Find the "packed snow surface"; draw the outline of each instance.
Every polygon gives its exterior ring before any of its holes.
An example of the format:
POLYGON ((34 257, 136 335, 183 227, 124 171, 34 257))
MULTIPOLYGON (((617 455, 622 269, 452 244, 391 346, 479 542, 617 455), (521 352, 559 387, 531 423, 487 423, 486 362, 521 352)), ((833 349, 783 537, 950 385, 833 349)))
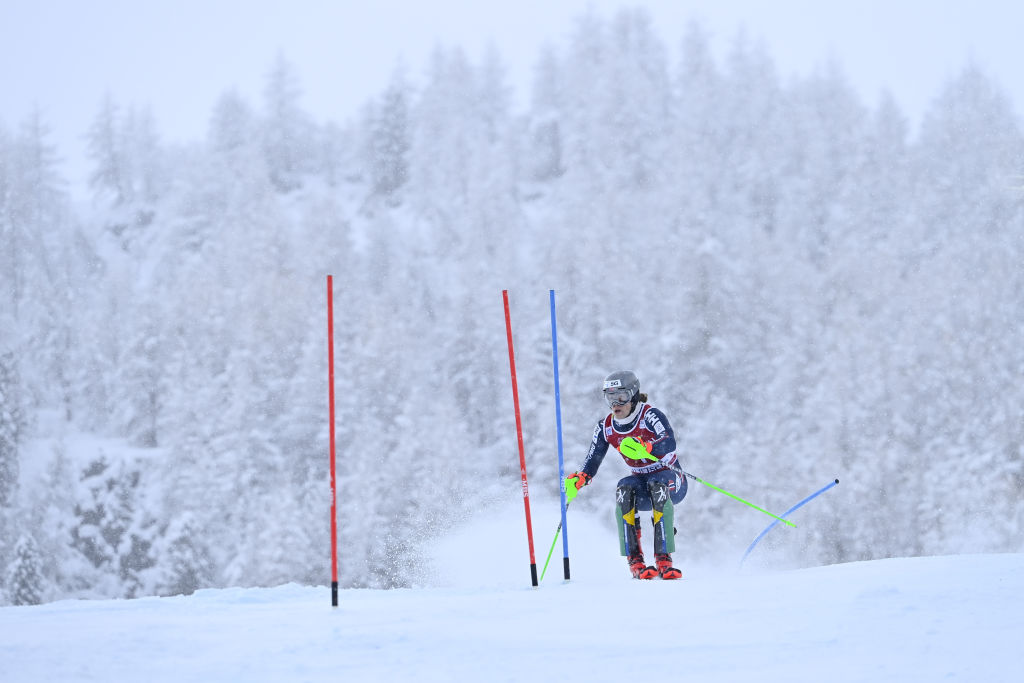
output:
MULTIPOLYGON (((438 546, 431 580, 421 587, 395 590, 341 590, 339 607, 331 607, 330 588, 294 585, 198 591, 195 595, 130 600, 72 601, 0 609, 0 679, 6 682, 79 681, 479 681, 765 681, 1019 681, 1024 625, 1024 554, 972 555, 892 559, 784 571, 703 565, 679 560, 685 579, 676 582, 631 580, 614 548, 592 542, 585 528, 577 532, 578 557, 570 553, 572 579, 563 581, 560 542, 541 586, 531 587, 528 553, 513 562, 510 552, 469 561, 466 538, 452 537, 438 546)), ((541 566, 548 544, 536 551, 541 566)))

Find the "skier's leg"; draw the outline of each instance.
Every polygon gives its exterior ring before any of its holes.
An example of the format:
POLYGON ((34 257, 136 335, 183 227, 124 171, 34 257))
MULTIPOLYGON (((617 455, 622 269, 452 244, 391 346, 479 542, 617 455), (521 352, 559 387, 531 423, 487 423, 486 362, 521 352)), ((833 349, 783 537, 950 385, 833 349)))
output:
POLYGON ((627 557, 638 554, 642 555, 638 533, 639 526, 637 522, 636 499, 636 489, 634 482, 630 481, 633 477, 627 477, 619 482, 616 491, 616 519, 619 532, 620 554, 627 557))
POLYGON ((647 566, 644 560, 640 541, 639 522, 636 505, 638 489, 641 483, 639 479, 631 476, 620 480, 616 492, 616 520, 619 531, 620 552, 627 557, 631 573, 635 578, 650 579, 657 575, 657 570, 652 566, 647 566))
POLYGON ((652 503, 652 520, 654 527, 654 543, 656 564, 659 575, 664 579, 677 579, 681 577, 681 572, 672 566, 671 553, 675 551, 675 536, 673 496, 676 480, 674 473, 666 471, 661 473, 657 473, 648 480, 648 489, 652 503))
POLYGON ((687 478, 678 472, 673 470, 671 479, 668 483, 670 491, 670 496, 674 505, 678 505, 683 500, 687 493, 688 489, 688 485, 687 478))
POLYGON ((674 552, 675 548, 674 529, 673 523, 674 519, 674 509, 667 484, 657 479, 653 479, 648 482, 648 488, 652 502, 652 519, 654 530, 654 548, 656 553, 664 554, 674 552), (670 530, 670 533, 666 533, 666 529, 670 530))

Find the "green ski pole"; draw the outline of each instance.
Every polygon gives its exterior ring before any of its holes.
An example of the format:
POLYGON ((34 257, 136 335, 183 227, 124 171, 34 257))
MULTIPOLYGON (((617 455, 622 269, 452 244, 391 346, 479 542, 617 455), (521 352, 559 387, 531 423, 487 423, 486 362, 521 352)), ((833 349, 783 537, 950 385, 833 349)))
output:
POLYGON ((705 481, 694 475, 684 471, 677 465, 677 469, 681 474, 709 487, 757 510, 767 515, 792 527, 795 527, 795 524, 739 497, 715 485, 705 481))
MULTIPOLYGON (((578 490, 575 485, 576 477, 566 478, 564 484, 567 499, 566 510, 578 494, 578 490)), ((556 530, 555 536, 545 562, 539 579, 542 581, 551 558, 555 546, 562 528, 562 522, 560 521, 556 530)))
MULTIPOLYGON (((550 548, 542 571, 540 577, 540 581, 544 581, 543 580, 555 546, 562 528, 562 523, 560 521, 556 530, 556 533, 550 548)), ((566 507, 568 508, 568 504, 566 507)))
MULTIPOLYGON (((743 499, 690 473, 683 471, 677 462, 673 467, 679 473, 734 499, 792 527, 796 527, 793 523, 743 499)), ((619 447, 620 452, 629 459, 641 461, 646 460, 657 461, 657 458, 650 454, 649 447, 632 437, 628 437, 622 441, 619 447)))

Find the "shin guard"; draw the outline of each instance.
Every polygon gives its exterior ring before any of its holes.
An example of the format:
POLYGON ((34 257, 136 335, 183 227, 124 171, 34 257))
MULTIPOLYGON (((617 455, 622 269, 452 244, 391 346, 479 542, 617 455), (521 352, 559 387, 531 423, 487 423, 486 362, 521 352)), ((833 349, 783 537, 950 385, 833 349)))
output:
POLYGON ((619 539, 620 554, 625 557, 641 553, 638 532, 638 526, 639 522, 635 505, 636 493, 632 487, 618 487, 616 493, 616 504, 615 513, 619 539))
POLYGON ((674 509, 667 484, 657 481, 651 481, 648 486, 653 508, 652 520, 654 529, 654 553, 671 553, 675 551, 674 514, 674 509))

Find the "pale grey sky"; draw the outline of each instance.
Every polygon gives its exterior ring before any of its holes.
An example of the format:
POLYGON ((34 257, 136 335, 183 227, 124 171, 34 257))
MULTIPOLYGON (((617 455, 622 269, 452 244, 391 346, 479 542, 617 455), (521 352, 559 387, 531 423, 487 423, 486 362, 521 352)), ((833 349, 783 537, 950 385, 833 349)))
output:
POLYGON ((1024 4, 1005 0, 675 0, 519 0, 503 2, 465 0, 0 0, 0 123, 12 132, 37 105, 54 129, 54 141, 68 161, 69 176, 81 175, 82 138, 108 90, 119 105, 149 106, 165 142, 202 138, 215 100, 231 86, 258 105, 267 71, 280 50, 297 69, 303 88, 303 105, 319 121, 344 121, 385 86, 400 59, 418 76, 435 44, 462 45, 473 59, 479 57, 490 40, 504 57, 517 95, 525 100, 535 60, 544 41, 561 42, 589 4, 608 17, 620 6, 647 6, 664 41, 675 52, 689 18, 701 19, 713 35, 716 50, 723 52, 742 26, 749 36, 762 39, 783 77, 808 73, 833 57, 871 105, 885 87, 915 123, 945 81, 972 60, 1007 90, 1019 114, 1024 106, 1024 48, 1020 48, 1024 4))

